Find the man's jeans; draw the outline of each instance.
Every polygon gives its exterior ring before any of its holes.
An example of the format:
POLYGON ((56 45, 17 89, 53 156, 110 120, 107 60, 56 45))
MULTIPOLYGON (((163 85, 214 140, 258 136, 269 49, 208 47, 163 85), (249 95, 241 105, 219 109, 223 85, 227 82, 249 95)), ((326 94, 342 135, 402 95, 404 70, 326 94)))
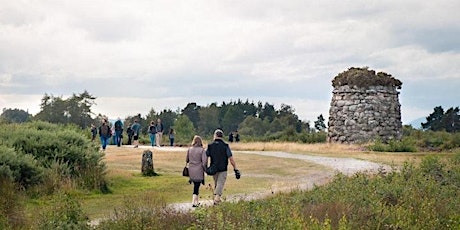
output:
POLYGON ((121 142, 122 140, 121 135, 122 137, 122 131, 115 131, 115 144, 119 147, 121 146, 121 142))

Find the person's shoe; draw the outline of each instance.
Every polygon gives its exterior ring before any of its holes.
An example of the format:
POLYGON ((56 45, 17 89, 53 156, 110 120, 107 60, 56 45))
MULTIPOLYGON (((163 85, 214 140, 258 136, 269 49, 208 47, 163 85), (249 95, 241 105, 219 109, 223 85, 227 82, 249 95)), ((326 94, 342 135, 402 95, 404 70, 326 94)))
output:
POLYGON ((138 145, 135 145, 134 148, 138 148, 138 145))
POLYGON ((219 205, 217 204, 221 203, 221 196, 219 195, 215 195, 214 198, 214 205, 219 205))
POLYGON ((193 193, 192 200, 192 207, 197 207, 201 204, 198 203, 198 195, 194 194, 193 193))

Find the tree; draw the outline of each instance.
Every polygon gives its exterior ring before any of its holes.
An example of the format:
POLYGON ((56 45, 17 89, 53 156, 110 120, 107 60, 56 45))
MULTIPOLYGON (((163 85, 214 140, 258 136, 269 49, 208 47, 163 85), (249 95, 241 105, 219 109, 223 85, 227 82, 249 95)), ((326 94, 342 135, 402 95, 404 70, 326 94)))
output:
POLYGON ((175 129, 176 133, 175 138, 176 138, 178 143, 187 143, 187 144, 191 142, 196 132, 195 131, 193 124, 188 117, 188 116, 183 115, 179 115, 175 121, 174 124, 175 129))
POLYGON ((42 99, 40 106, 41 110, 34 118, 38 120, 47 121, 51 123, 70 124, 70 123, 75 124, 82 128, 86 128, 90 126, 94 121, 91 117, 92 114, 91 107, 96 104, 95 101, 96 97, 94 97, 89 93, 85 90, 82 94, 73 94, 69 99, 64 99, 61 97, 55 97, 51 95, 45 94, 42 99))
POLYGON ((240 125, 238 129, 239 133, 242 135, 257 137, 260 137, 264 135, 267 131, 266 123, 259 118, 250 116, 248 116, 240 125))
MULTIPOLYGON (((269 122, 271 122, 275 119, 276 115, 276 111, 274 105, 270 104, 266 102, 265 104, 258 113, 259 117, 259 118, 263 120, 268 119, 269 122)), ((258 107, 259 109, 261 104, 261 102, 258 107)))
POLYGON ((222 119, 221 125, 224 132, 227 133, 237 130, 237 129, 239 125, 244 119, 245 115, 244 114, 244 110, 243 110, 237 106, 230 106, 222 119))
POLYGON ((423 129, 427 130, 438 131, 456 132, 460 130, 460 120, 459 109, 458 107, 454 108, 449 108, 444 114, 444 109, 440 106, 434 107, 434 112, 427 117, 426 116, 427 121, 425 123, 421 123, 423 129))
POLYGON ((215 129, 220 128, 219 119, 219 108, 218 108, 216 103, 212 103, 211 105, 207 107, 203 107, 199 112, 199 121, 198 130, 199 134, 203 136, 212 135, 215 129))
POLYGON ((459 108, 457 107, 455 108, 451 108, 446 111, 442 119, 442 125, 448 133, 449 132, 455 132, 460 131, 460 123, 459 108))
POLYGON ((170 128, 174 126, 174 123, 177 118, 178 114, 170 109, 164 109, 163 112, 162 110, 158 116, 161 120, 163 125, 164 125, 164 132, 169 134, 170 128))
POLYGON ((320 131, 324 131, 322 130, 326 129, 325 120, 326 119, 324 119, 322 114, 321 114, 317 117, 317 121, 314 122, 314 126, 316 130, 320 131))
POLYGON ((15 123, 21 123, 29 121, 31 117, 31 114, 23 110, 17 109, 6 109, 4 108, 2 113, 0 116, 1 119, 8 122, 15 123))
POLYGON ((186 115, 193 124, 196 129, 198 127, 199 119, 199 112, 200 106, 199 106, 194 102, 190 103, 188 103, 186 107, 181 111, 182 113, 182 115, 186 115))

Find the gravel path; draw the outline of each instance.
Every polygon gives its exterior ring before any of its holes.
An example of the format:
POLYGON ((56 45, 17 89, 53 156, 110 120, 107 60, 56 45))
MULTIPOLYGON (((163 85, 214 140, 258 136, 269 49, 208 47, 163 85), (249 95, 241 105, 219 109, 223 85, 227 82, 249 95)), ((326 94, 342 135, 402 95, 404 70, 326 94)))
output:
MULTIPOLYGON (((358 172, 366 171, 372 173, 377 172, 380 168, 384 168, 386 170, 390 170, 389 166, 368 161, 350 158, 327 157, 289 153, 277 151, 234 151, 243 154, 252 154, 265 156, 303 160, 331 168, 331 171, 318 171, 305 176, 303 180, 299 180, 298 184, 292 187, 274 188, 270 191, 260 192, 249 194, 236 194, 227 196, 227 202, 235 202, 241 200, 251 200, 263 198, 278 192, 286 192, 294 189, 307 190, 313 188, 314 185, 321 185, 326 183, 338 172, 348 175, 352 175, 358 172)), ((186 212, 193 210, 190 203, 176 203, 169 206, 175 209, 186 212)), ((200 200, 201 204, 207 206, 212 205, 212 200, 200 200)))
MULTIPOLYGON (((307 175, 299 180, 297 184, 290 187, 273 188, 269 191, 264 191, 248 194, 234 194, 226 196, 226 202, 234 202, 242 200, 252 200, 259 199, 281 192, 287 192, 295 189, 306 190, 311 189, 316 185, 321 185, 329 182, 334 175, 338 172, 348 175, 352 175, 358 172, 366 171, 371 173, 375 173, 382 167, 387 171, 391 169, 389 166, 372 162, 350 158, 327 157, 299 154, 295 154, 278 151, 234 151, 240 154, 250 154, 274 157, 303 160, 324 166, 329 168, 332 170, 324 171, 317 171, 307 175)), ((169 205, 172 209, 183 212, 188 212, 193 210, 190 203, 175 203, 169 205)), ((188 148, 174 147, 163 147, 159 148, 155 147, 155 151, 180 151, 184 152, 188 148)), ((212 200, 200 200, 200 203, 204 206, 212 206, 212 200)), ((97 225, 101 219, 91 220, 90 224, 93 226, 97 225)), ((151 149, 153 147, 147 146, 139 146, 139 148, 151 149)))

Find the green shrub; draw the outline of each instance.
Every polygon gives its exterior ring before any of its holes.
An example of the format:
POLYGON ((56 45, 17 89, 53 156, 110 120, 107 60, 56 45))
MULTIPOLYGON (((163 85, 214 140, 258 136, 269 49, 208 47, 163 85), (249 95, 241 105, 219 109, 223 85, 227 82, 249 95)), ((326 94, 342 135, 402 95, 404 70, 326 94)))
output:
POLYGON ((45 230, 52 229, 80 229, 78 230, 90 229, 88 222, 88 218, 83 212, 80 205, 77 200, 70 195, 65 193, 59 193, 50 201, 50 205, 46 206, 49 208, 42 209, 40 213, 38 218, 34 220, 37 227, 37 229, 41 229, 45 230))
POLYGON ((1 174, 0 175, 0 229, 23 229, 26 225, 25 217, 23 208, 22 199, 22 195, 18 191, 14 182, 10 176, 5 176, 1 174))
POLYGON ((383 143, 380 139, 374 141, 374 142, 367 146, 368 149, 372 151, 383 152, 414 152, 418 151, 415 141, 411 138, 409 137, 405 137, 401 140, 391 140, 387 143, 383 143))
POLYGON ((187 229, 187 226, 194 222, 194 219, 190 213, 186 213, 176 210, 172 207, 168 207, 162 195, 158 193, 149 193, 139 196, 126 196, 122 207, 117 208, 111 216, 101 221, 97 227, 97 229, 117 230, 132 229, 187 229))
MULTIPOLYGON (((67 183, 69 179, 74 181, 75 185, 88 189, 97 189, 104 192, 108 190, 105 178, 105 165, 102 161, 104 154, 98 151, 99 147, 94 145, 85 135, 82 130, 74 126, 66 125, 56 125, 44 122, 31 122, 19 125, 11 124, 12 125, 4 124, 0 127, 0 142, 12 149, 21 157, 30 161, 35 160, 38 166, 47 177, 47 182, 46 191, 53 191, 60 186, 60 181, 67 183)), ((33 183, 42 182, 42 180, 37 180, 27 179, 20 182, 26 187, 33 183)), ((9 161, 9 165, 11 168, 14 162, 9 161)))
POLYGON ((34 185, 38 184, 42 181, 43 177, 43 169, 40 167, 32 156, 20 153, 16 153, 13 149, 3 146, 0 146, 0 173, 3 178, 7 177, 13 180, 22 187, 27 188, 34 185))

